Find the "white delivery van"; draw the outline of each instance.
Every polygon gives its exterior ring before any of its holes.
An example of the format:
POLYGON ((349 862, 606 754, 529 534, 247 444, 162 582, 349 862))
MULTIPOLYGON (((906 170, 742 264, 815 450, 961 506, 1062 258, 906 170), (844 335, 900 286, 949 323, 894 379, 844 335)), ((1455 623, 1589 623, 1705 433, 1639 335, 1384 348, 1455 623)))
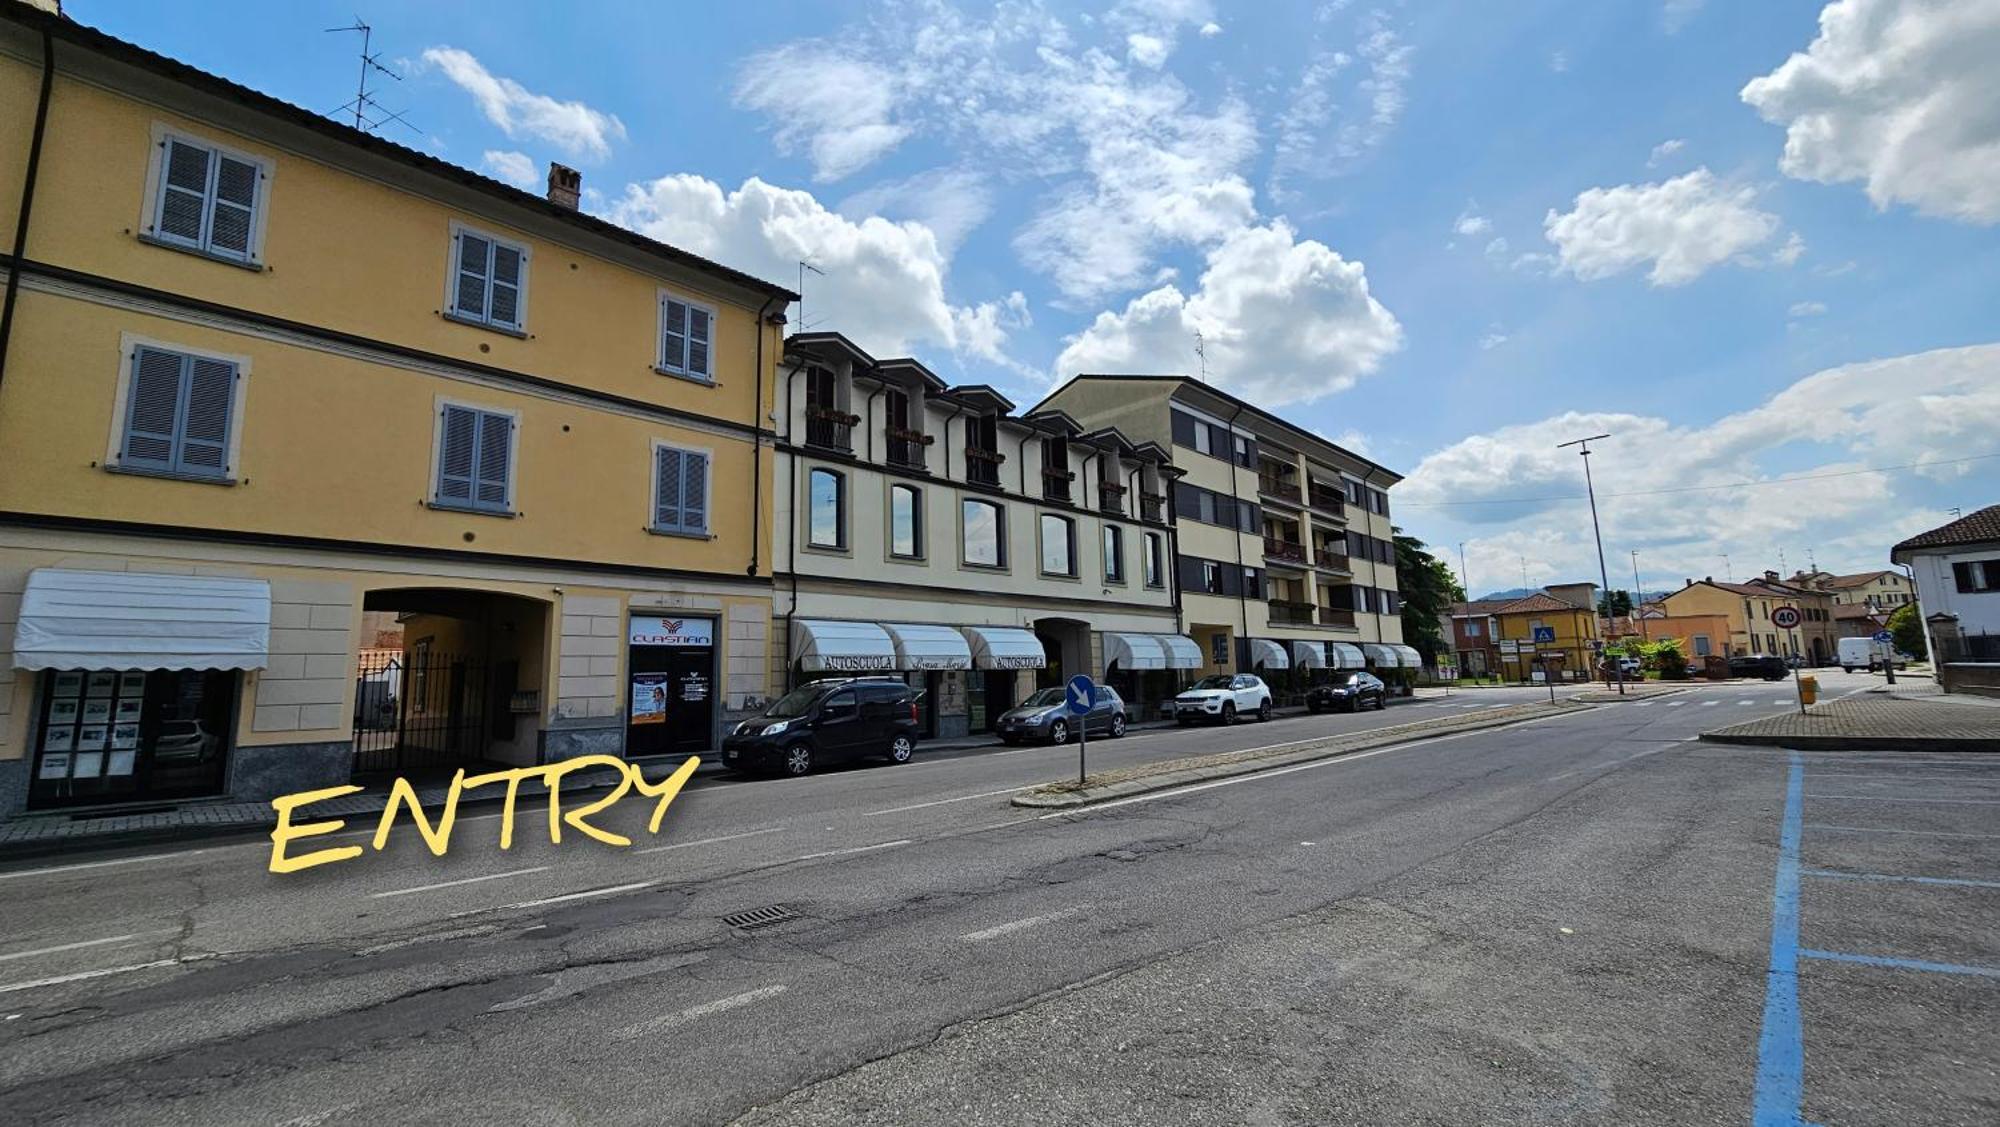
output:
POLYGON ((1883 660, 1889 647, 1865 637, 1839 638, 1837 645, 1837 655, 1840 666, 1847 672, 1852 672, 1856 669, 1872 669, 1883 660))

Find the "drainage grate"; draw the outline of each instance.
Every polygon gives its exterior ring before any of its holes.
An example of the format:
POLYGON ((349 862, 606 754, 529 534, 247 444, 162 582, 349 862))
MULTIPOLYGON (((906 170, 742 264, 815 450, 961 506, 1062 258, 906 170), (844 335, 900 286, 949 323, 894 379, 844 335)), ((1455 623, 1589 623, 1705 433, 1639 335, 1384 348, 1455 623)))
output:
POLYGON ((722 922, 735 929, 742 930, 754 930, 779 924, 800 918, 798 914, 788 907, 780 905, 763 907, 722 917, 722 922))

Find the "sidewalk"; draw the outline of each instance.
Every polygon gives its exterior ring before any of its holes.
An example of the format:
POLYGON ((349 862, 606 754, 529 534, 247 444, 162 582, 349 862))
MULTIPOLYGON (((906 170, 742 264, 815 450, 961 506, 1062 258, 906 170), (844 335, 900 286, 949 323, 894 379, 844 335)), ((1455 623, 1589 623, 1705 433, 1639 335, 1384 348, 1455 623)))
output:
POLYGON ((1792 712, 1702 732, 1703 741, 1774 746, 1804 750, 1886 750, 1968 752, 2000 752, 2000 703, 1945 696, 1931 683, 1899 684, 1894 692, 1878 688, 1812 706, 1806 714, 1792 712))

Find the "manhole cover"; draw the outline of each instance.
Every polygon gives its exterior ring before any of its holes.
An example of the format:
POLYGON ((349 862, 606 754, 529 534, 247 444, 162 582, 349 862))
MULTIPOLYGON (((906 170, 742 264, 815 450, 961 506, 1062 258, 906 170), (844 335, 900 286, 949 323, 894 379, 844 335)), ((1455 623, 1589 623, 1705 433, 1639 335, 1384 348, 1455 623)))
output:
POLYGON ((743 930, 754 930, 775 925, 799 918, 797 913, 785 906, 766 906, 722 917, 722 922, 734 929, 743 930))

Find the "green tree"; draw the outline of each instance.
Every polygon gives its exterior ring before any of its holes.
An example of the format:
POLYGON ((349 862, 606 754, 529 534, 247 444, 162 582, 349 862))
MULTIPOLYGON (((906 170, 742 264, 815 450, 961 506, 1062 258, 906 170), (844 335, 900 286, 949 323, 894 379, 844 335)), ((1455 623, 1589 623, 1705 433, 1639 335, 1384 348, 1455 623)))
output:
POLYGON ((1894 648, 1919 660, 1927 659, 1927 642, 1923 624, 1918 615, 1916 604, 1906 604, 1893 611, 1888 620, 1888 628, 1892 635, 1894 648))
POLYGON ((1629 616, 1632 612, 1632 594, 1624 589, 1616 589, 1598 599, 1597 612, 1600 616, 1629 616))
POLYGON ((1438 655, 1452 651, 1451 639, 1446 635, 1451 604, 1465 601, 1465 593, 1447 565, 1427 551, 1425 543, 1396 529, 1394 536, 1404 641, 1421 653, 1427 665, 1435 665, 1438 655))

